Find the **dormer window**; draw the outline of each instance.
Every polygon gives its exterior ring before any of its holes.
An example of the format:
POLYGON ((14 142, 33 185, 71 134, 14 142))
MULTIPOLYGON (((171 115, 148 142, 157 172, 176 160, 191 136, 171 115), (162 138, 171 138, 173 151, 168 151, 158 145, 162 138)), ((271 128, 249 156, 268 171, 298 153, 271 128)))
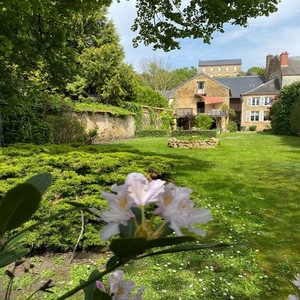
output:
POLYGON ((196 94, 201 95, 205 94, 205 82, 203 81, 198 81, 197 84, 197 90, 196 94))

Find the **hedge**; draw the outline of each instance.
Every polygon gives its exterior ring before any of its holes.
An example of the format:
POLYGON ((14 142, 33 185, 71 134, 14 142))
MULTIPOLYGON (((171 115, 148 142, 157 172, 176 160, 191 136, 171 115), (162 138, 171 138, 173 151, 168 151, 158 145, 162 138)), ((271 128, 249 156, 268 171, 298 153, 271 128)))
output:
POLYGON ((215 137, 217 136, 217 134, 216 130, 175 130, 170 132, 172 137, 189 136, 196 136, 208 138, 215 137))
POLYGON ((150 130, 144 130, 136 131, 135 134, 136 137, 158 137, 167 136, 169 135, 169 131, 167 130, 158 130, 152 129, 150 130))

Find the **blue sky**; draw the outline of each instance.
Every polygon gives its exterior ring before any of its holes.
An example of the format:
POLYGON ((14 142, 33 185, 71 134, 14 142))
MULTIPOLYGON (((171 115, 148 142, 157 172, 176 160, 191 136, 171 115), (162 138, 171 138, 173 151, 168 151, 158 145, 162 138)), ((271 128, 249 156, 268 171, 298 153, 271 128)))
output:
POLYGON ((253 66, 265 67, 266 54, 271 54, 275 55, 286 51, 292 56, 300 56, 300 0, 282 0, 278 7, 278 11, 272 14, 268 17, 260 17, 255 19, 251 19, 247 28, 227 25, 225 28, 225 33, 214 33, 214 38, 210 45, 204 44, 202 39, 185 39, 181 41, 181 49, 168 52, 164 52, 160 50, 153 51, 151 46, 145 46, 142 44, 137 48, 132 48, 132 40, 136 35, 130 29, 136 14, 135 1, 122 1, 118 4, 115 0, 109 10, 109 15, 116 27, 126 54, 126 61, 134 66, 137 71, 139 71, 138 65, 141 60, 155 57, 169 62, 173 69, 192 66, 197 67, 199 60, 228 59, 233 59, 237 58, 242 59, 242 68, 244 71, 253 66))

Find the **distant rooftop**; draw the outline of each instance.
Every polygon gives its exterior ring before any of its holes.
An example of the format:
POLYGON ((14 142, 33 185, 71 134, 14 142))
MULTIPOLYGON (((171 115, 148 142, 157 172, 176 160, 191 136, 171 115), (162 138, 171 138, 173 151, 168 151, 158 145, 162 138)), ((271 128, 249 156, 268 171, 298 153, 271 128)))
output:
POLYGON ((199 67, 212 66, 216 66, 233 65, 240 65, 242 64, 242 60, 240 59, 225 59, 221 60, 199 60, 199 64, 198 65, 199 67))
POLYGON ((245 93, 246 94, 257 95, 262 94, 271 95, 275 94, 279 94, 280 86, 278 78, 275 78, 245 93))
POLYGON ((215 78, 215 80, 224 85, 230 88, 230 98, 240 98, 240 96, 249 91, 252 90, 261 85, 265 82, 265 77, 263 76, 242 76, 240 77, 233 77, 215 78))

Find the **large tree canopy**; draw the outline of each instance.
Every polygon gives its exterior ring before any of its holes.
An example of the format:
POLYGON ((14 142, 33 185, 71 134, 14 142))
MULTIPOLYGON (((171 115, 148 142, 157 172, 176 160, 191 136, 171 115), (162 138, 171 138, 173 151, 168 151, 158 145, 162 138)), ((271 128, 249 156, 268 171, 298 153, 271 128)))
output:
POLYGON ((249 18, 254 18, 260 16, 266 16, 278 10, 276 6, 281 0, 193 0, 189 1, 175 0, 136 0, 137 16, 132 27, 133 30, 138 32, 138 36, 134 40, 134 46, 143 41, 145 45, 154 44, 154 48, 160 48, 164 50, 169 50, 179 48, 179 41, 174 40, 188 37, 197 38, 203 38, 205 43, 210 43, 213 33, 217 31, 224 32, 224 24, 228 23, 235 25, 247 26, 249 18))
MULTIPOLYGON (((153 44, 155 48, 170 50, 179 47, 179 42, 174 39, 189 38, 203 38, 206 43, 210 42, 212 35, 215 31, 223 32, 224 24, 229 23, 235 25, 247 26, 248 19, 260 16, 266 16, 276 11, 279 0, 193 0, 189 1, 175 0, 136 0, 137 16, 131 29, 137 32, 137 37, 133 40, 136 47, 141 41, 146 45, 153 44)), ((68 39, 68 28, 63 26, 66 20, 72 16, 74 12, 81 13, 98 10, 103 7, 108 7, 113 0, 58 0, 54 1, 50 0, 37 1, 33 0, 1 0, 0 5, 0 19, 1 23, 0 36, 0 50, 1 54, 9 55, 14 54, 19 63, 23 62, 22 57, 34 63, 36 57, 44 53, 51 54, 50 58, 55 60, 55 53, 65 45, 68 39)))

